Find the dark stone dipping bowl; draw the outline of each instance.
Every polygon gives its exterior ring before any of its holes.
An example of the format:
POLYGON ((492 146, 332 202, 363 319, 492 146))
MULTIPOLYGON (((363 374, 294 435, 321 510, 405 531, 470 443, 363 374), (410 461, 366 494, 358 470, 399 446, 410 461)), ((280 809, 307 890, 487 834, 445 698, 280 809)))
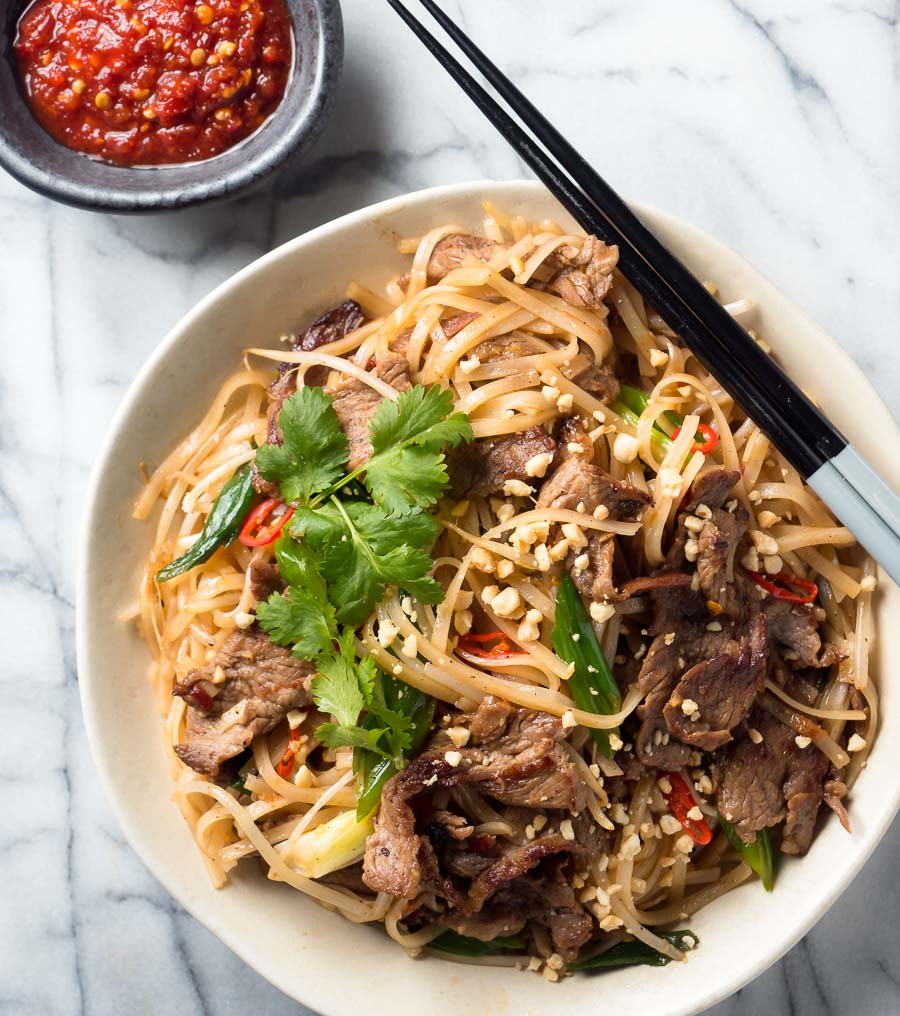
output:
POLYGON ((20 86, 12 49, 18 20, 29 0, 0 0, 0 165, 23 184, 52 199, 89 210, 124 213, 155 212, 231 197, 255 186, 285 162, 308 147, 319 134, 330 111, 343 57, 343 31, 339 0, 286 0, 293 22, 294 66, 283 99, 273 114, 252 136, 212 159, 174 165, 123 167, 109 164, 71 150, 56 142, 33 117, 20 86))

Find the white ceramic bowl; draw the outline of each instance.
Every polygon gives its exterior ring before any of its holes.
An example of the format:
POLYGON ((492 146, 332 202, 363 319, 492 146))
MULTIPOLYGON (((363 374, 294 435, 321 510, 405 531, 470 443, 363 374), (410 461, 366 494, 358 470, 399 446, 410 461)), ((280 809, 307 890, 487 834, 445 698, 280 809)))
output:
MULTIPOLYGON (((881 735, 851 798, 852 837, 829 816, 805 860, 782 862, 775 892, 767 895, 757 883, 742 887, 691 919, 702 945, 688 963, 569 978, 558 984, 507 969, 464 966, 434 958, 412 961, 377 927, 353 925, 283 885, 268 882, 249 861, 223 890, 212 890, 190 835, 172 801, 161 728, 147 680, 149 655, 133 624, 118 623, 115 616, 134 599, 138 571, 151 542, 151 525, 130 519, 139 461, 156 464, 201 416, 223 378, 236 367, 243 347, 272 343, 340 299, 349 279, 377 288, 403 264, 391 241, 448 221, 477 226, 483 199, 531 219, 565 217, 550 194, 533 182, 451 185, 397 198, 351 214, 295 239, 255 262, 210 294, 171 331, 139 374, 116 416, 95 465, 87 499, 78 584, 78 658, 82 704, 95 762, 126 837, 146 865, 181 904, 256 970, 292 997, 329 1016, 363 1012, 371 1016, 482 1016, 490 1014, 594 1013, 600 1003, 607 1012, 642 1011, 664 1016, 697 1012, 735 991, 775 961, 804 934, 848 885, 891 822, 900 801, 900 737, 881 735)), ((702 278, 716 281, 724 298, 750 297, 758 306, 758 325, 792 376, 822 404, 863 452, 873 457, 900 437, 890 415, 854 364, 827 334, 748 264, 718 241, 671 215, 639 207, 650 226, 702 278)), ((882 729, 900 731, 900 693, 885 681, 900 650, 900 590, 884 577, 878 605, 874 673, 881 676, 882 729)), ((880 460, 895 484, 900 483, 900 462, 880 460)))

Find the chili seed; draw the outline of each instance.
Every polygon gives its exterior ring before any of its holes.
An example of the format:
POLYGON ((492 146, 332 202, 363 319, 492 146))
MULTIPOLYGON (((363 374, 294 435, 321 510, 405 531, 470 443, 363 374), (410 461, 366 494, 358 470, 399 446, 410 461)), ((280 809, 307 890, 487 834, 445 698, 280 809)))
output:
POLYGON ((198 67, 204 63, 207 55, 204 49, 198 47, 191 52, 190 59, 193 66, 198 67))
POLYGON ((85 91, 86 85, 85 80, 78 78, 73 81, 71 85, 71 90, 77 95, 81 95, 85 91))
POLYGON ((215 50, 220 54, 227 57, 233 55, 236 49, 236 44, 232 41, 222 40, 224 41, 219 42, 215 50))
POLYGON ((112 104, 112 99, 108 92, 102 91, 95 96, 94 103, 97 108, 101 110, 107 110, 111 108, 112 104))
POLYGON ((212 22, 214 15, 212 8, 206 4, 202 4, 197 7, 196 13, 199 20, 203 25, 208 25, 212 22))

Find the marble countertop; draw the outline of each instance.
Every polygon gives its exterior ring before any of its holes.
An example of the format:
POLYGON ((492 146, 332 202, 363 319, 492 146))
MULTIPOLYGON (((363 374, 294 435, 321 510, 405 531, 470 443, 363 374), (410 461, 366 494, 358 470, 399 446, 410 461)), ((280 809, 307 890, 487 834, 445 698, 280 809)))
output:
MULTIPOLYGON (((387 196, 443 182, 524 176, 524 167, 378 0, 345 0, 346 65, 334 116, 309 160, 260 194, 226 206, 142 219, 94 215, 49 203, 0 175, 0 581, 6 648, 1 669, 6 743, 0 849, 0 1014, 305 1013, 262 980, 169 898, 130 851, 99 789, 80 716, 73 644, 74 554, 82 495, 91 462, 111 415, 141 363, 172 324, 208 290, 266 250, 325 220, 387 196)), ((895 350, 900 304, 900 8, 895 0, 694 0, 689 4, 600 0, 448 0, 447 5, 623 193, 686 216, 738 249, 818 319, 852 353, 895 414, 900 408, 900 357, 895 350)), ((869 864, 822 922, 772 970, 711 1012, 718 1016, 900 1013, 900 957, 895 940, 900 902, 900 826, 896 823, 869 864)))

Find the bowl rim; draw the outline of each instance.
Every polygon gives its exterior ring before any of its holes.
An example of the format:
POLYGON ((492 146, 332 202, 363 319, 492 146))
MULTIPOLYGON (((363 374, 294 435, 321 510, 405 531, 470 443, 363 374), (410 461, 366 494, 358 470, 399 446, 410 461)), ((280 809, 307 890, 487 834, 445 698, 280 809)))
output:
MULTIPOLYGON (((258 184, 318 136, 332 108, 343 62, 344 38, 340 0, 285 0, 294 22, 299 4, 315 13, 318 29, 316 41, 317 67, 297 117, 273 143, 259 150, 253 158, 239 161, 225 175, 215 172, 218 156, 190 163, 154 166, 125 167, 108 165, 134 181, 136 173, 143 173, 151 185, 130 189, 124 185, 84 182, 71 175, 61 175, 26 157, 12 136, 0 128, 0 166, 20 183, 44 197, 82 210, 124 214, 161 212, 224 200, 258 184), (176 187, 166 181, 166 170, 186 167, 189 173, 196 167, 197 178, 176 187)), ((244 140, 219 154, 224 156, 254 139, 279 115, 280 102, 266 122, 244 140)), ((68 153, 65 158, 91 158, 55 142, 68 153)), ((290 78, 285 91, 285 98, 293 85, 290 78)))
MULTIPOLYGON (((130 846, 153 876, 181 906, 261 976, 290 997, 324 1015, 343 1016, 343 1011, 332 1008, 334 998, 313 989, 301 1000, 274 965, 262 966, 229 925, 216 926, 212 917, 201 916, 201 901, 182 897, 143 839, 140 823, 132 818, 126 795, 120 795, 112 778, 113 768, 100 765, 103 740, 95 709, 95 682, 92 676, 88 612, 89 599, 87 558, 95 514, 111 452, 150 376, 208 309, 249 277, 272 263, 335 232, 376 221, 414 202, 433 201, 506 189, 517 190, 521 196, 546 194, 546 189, 536 180, 515 179, 502 181, 482 180, 435 186, 399 195, 345 214, 281 244, 226 279, 190 309, 167 333, 138 371, 111 420, 96 455, 86 488, 77 547, 76 584, 76 653, 79 693, 91 756, 114 815, 130 846)), ((791 926, 790 933, 749 966, 738 966, 709 989, 682 1002, 676 999, 665 1016, 692 1016, 732 995, 780 960, 816 924, 843 892, 847 889, 880 842, 900 808, 900 778, 881 802, 882 810, 855 833, 857 852, 854 858, 825 889, 803 920, 791 926)), ((708 251, 726 253, 731 261, 755 275, 761 288, 774 295, 828 341, 835 365, 863 382, 900 437, 900 430, 854 360, 824 328, 738 253, 711 234, 676 215, 642 202, 628 202, 639 216, 660 220, 682 235, 701 239, 708 251)))

